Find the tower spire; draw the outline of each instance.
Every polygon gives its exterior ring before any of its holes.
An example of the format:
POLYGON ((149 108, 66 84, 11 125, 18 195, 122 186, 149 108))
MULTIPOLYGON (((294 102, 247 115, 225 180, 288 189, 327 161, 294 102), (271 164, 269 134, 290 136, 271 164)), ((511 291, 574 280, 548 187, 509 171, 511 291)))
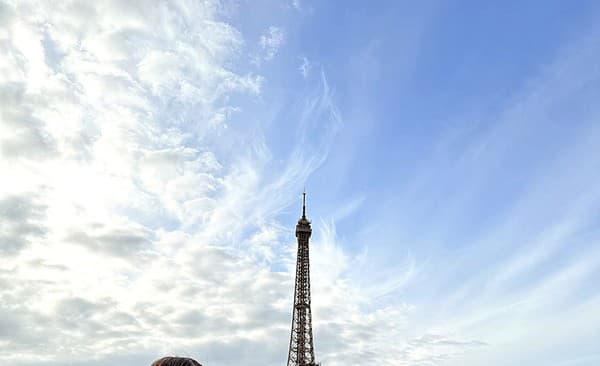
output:
POLYGON ((304 188, 303 195, 303 201, 302 214, 302 218, 305 219, 306 219, 306 191, 304 188))

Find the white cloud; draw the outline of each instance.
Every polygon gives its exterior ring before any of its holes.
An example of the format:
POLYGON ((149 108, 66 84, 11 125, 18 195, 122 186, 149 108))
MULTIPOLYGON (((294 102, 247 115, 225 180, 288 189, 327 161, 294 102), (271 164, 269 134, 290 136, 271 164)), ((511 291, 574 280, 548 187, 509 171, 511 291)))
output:
POLYGON ((262 60, 268 61, 273 59, 278 52, 280 47, 284 45, 285 41, 285 34, 282 28, 270 26, 267 33, 260 36, 259 42, 262 52, 262 60))
POLYGON ((44 224, 47 207, 43 203, 39 202, 39 197, 34 193, 24 193, 16 195, 8 195, 0 198, 0 244, 1 242, 0 251, 4 256, 16 254, 32 241, 44 236, 48 229, 44 224))
POLYGON ((309 76, 310 70, 312 66, 308 59, 305 57, 301 57, 302 62, 298 69, 299 69, 300 72, 305 79, 309 76))
MULTIPOLYGON (((143 353, 154 356, 157 344, 181 351, 186 336, 203 329, 205 339, 245 340, 241 330, 247 330, 244 303, 227 296, 235 295, 238 284, 233 278, 229 292, 219 296, 209 296, 225 279, 214 275, 219 268, 249 267, 248 282, 259 277, 262 266, 208 244, 226 245, 228 220, 215 224, 218 209, 238 186, 226 187, 237 171, 223 166, 211 148, 210 135, 221 129, 236 107, 227 103, 230 95, 260 93, 261 76, 235 73, 224 66, 242 44, 241 35, 229 25, 217 20, 218 4, 188 2, 141 5, 121 2, 67 3, 50 6, 46 3, 25 2, 4 6, 0 43, 7 54, 0 65, 1 115, 1 170, 10 172, 10 179, 0 183, 0 250, 11 259, 1 264, 2 290, 0 308, 3 319, 11 319, 10 331, 4 332, 0 341, 0 359, 14 363, 51 362, 62 364, 80 361, 91 353, 100 358, 143 353), (232 324, 228 314, 219 314, 224 305, 240 318, 232 324), (193 305, 209 297, 215 302, 199 308, 193 305)), ((202 333, 192 343, 202 344, 202 333)), ((250 165, 247 174, 257 174, 250 165)))
POLYGON ((291 0, 291 5, 293 9, 300 13, 309 14, 313 14, 314 10, 313 6, 308 2, 304 0, 291 0))

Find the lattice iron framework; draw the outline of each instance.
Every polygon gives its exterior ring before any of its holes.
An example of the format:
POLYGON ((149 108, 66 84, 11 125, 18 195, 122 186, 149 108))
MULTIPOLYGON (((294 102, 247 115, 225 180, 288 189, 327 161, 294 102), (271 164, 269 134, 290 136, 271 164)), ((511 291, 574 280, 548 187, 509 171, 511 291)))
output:
POLYGON ((294 301, 290 341, 287 366, 312 366, 317 365, 315 360, 313 340, 311 304, 310 285, 309 242, 312 231, 310 222, 306 217, 306 194, 304 191, 303 196, 302 216, 299 220, 296 226, 296 235, 298 244, 294 301))

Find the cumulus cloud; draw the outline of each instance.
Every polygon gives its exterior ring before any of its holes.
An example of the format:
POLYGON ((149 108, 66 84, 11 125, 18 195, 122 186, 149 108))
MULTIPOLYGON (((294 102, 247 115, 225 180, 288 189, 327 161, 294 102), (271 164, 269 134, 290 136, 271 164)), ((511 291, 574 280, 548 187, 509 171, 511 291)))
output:
POLYGON ((10 179, 0 183, 0 250, 13 258, 2 263, 2 319, 9 319, 3 328, 0 358, 14 363, 53 362, 60 364, 81 361, 89 352, 106 358, 146 352, 166 338, 173 350, 180 349, 180 337, 236 337, 227 314, 218 315, 228 297, 212 297, 222 301, 192 308, 196 299, 210 298, 210 292, 227 281, 215 268, 227 268, 235 275, 235 258, 216 248, 193 252, 194 261, 179 253, 189 247, 203 247, 210 241, 223 245, 221 228, 212 234, 204 231, 224 193, 230 173, 211 150, 210 137, 225 128, 228 116, 237 109, 227 99, 236 93, 253 95, 260 92, 261 77, 253 74, 236 73, 224 66, 242 45, 242 36, 231 26, 218 20, 218 3, 183 2, 168 4, 106 1, 90 4, 67 2, 51 6, 47 3, 26 2, 3 4, 0 42, 4 56, 0 62, 1 170, 11 172, 10 179), (188 241, 190 233, 174 229, 181 228, 195 233, 195 242, 188 241))

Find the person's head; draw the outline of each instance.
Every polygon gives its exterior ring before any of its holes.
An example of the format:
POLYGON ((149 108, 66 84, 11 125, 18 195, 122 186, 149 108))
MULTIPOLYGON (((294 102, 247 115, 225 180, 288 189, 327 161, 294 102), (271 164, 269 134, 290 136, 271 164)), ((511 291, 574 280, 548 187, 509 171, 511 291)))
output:
POLYGON ((164 357, 153 362, 150 366, 202 366, 201 364, 194 360, 190 358, 176 357, 164 357))

